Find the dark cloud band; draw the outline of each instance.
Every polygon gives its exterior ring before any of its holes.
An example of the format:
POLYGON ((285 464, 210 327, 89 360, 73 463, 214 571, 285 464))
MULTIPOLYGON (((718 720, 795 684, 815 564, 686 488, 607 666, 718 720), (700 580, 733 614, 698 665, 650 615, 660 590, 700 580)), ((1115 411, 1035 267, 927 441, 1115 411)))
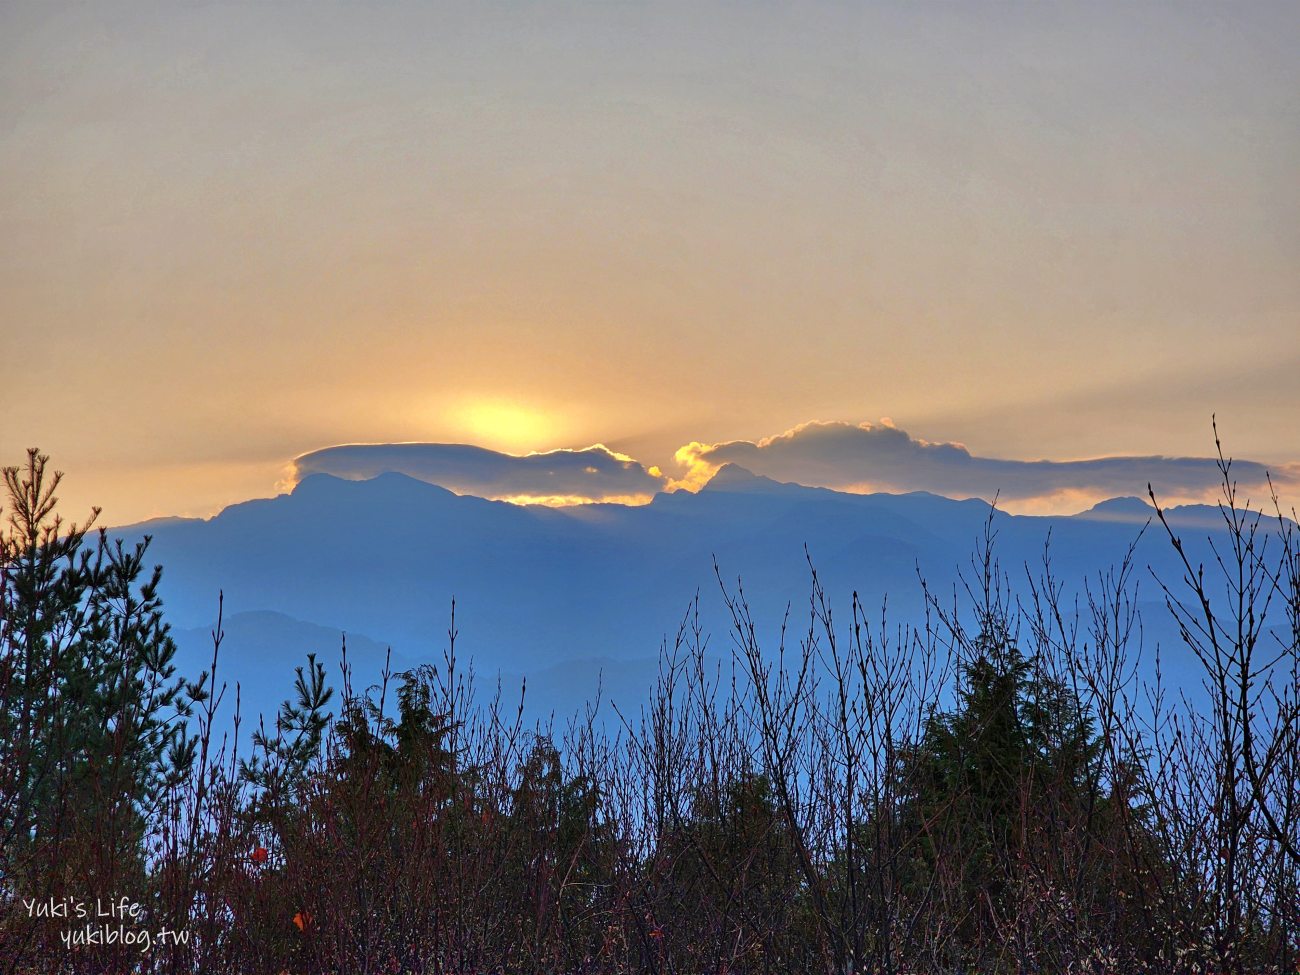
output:
MULTIPOLYGON (((699 489, 722 465, 733 464, 773 479, 849 491, 930 492, 956 498, 981 497, 1052 510, 1111 497, 1144 494, 1150 482, 1165 501, 1207 500, 1216 496, 1222 478, 1214 460, 1206 457, 1114 456, 1072 461, 1022 461, 976 456, 960 443, 923 441, 888 423, 811 422, 763 440, 686 444, 675 455, 685 474, 671 483, 660 471, 600 445, 517 456, 471 445, 422 443, 337 445, 305 454, 294 461, 297 479, 319 472, 350 479, 366 479, 394 471, 462 493, 493 499, 554 504, 594 502, 644 503, 661 490, 676 488, 699 489)), ((1252 460, 1234 460, 1230 471, 1240 487, 1262 500, 1269 468, 1252 460)), ((1300 483, 1300 464, 1271 468, 1274 483, 1288 496, 1300 483)))
MULTIPOLYGON (((757 442, 736 441, 714 444, 691 443, 677 452, 677 460, 688 470, 684 482, 700 483, 714 470, 729 462, 774 479, 839 489, 902 492, 921 490, 954 497, 1000 497, 1010 500, 1038 499, 1069 493, 1106 497, 1144 494, 1149 481, 1163 497, 1184 499, 1212 496, 1222 479, 1213 458, 1149 456, 1118 456, 1072 461, 1018 461, 974 456, 962 444, 924 442, 891 425, 814 422, 757 442)), ((1242 487, 1263 487, 1268 469, 1257 461, 1235 460, 1230 470, 1242 487)), ((1300 473, 1292 464, 1271 470, 1278 485, 1297 484, 1300 473)))
POLYGON ((518 456, 465 444, 405 443, 401 444, 352 444, 329 447, 302 455, 294 461, 298 480, 319 472, 353 480, 368 479, 386 472, 398 472, 454 491, 486 498, 551 503, 577 503, 595 501, 643 502, 665 486, 665 479, 634 460, 598 444, 581 450, 560 450, 518 456))

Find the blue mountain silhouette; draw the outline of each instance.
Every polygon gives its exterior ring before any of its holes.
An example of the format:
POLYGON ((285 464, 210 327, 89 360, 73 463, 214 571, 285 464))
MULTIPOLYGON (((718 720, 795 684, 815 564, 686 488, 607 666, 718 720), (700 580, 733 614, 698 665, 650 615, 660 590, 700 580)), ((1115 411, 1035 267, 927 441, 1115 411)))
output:
MULTIPOLYGON (((1119 562, 1133 544, 1148 644, 1163 640, 1170 657, 1165 670, 1194 683, 1194 666, 1169 623, 1152 572, 1175 583, 1180 575, 1172 549, 1146 501, 1117 498, 1070 517, 1011 516, 979 500, 957 501, 925 493, 858 495, 773 481, 729 464, 700 491, 657 495, 649 505, 522 506, 466 496, 394 472, 357 482, 320 474, 307 477, 287 495, 235 504, 208 520, 162 520, 118 530, 119 535, 152 535, 151 557, 165 566, 163 595, 189 670, 207 665, 219 591, 224 592, 227 621, 221 671, 226 682, 240 681, 245 710, 272 708, 288 691, 294 667, 313 649, 336 676, 341 636, 346 633, 358 685, 375 679, 391 646, 395 669, 442 659, 454 597, 460 659, 472 660, 483 684, 514 683, 527 674, 534 708, 568 711, 580 706, 602 680, 609 697, 644 695, 661 641, 673 634, 696 593, 714 653, 728 652, 728 625, 713 565, 730 587, 740 580, 766 640, 772 641, 788 606, 796 617, 807 610, 811 560, 830 598, 844 608, 855 591, 869 609, 887 603, 891 621, 919 621, 923 609, 922 576, 934 592, 951 593, 991 517, 999 563, 1017 588, 1041 566, 1048 539, 1055 576, 1076 587, 1119 562)), ((1223 524, 1215 507, 1191 506, 1166 513, 1197 553, 1223 524)))

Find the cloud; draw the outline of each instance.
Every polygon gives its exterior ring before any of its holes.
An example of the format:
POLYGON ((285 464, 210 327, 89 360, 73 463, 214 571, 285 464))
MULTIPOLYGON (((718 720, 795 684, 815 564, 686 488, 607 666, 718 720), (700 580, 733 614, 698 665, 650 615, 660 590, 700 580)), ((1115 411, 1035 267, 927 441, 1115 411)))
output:
MULTIPOLYGON (((784 433, 754 442, 744 440, 713 444, 691 442, 677 451, 676 458, 684 473, 674 486, 690 488, 703 484, 724 464, 732 463, 774 479, 855 492, 892 492, 925 491, 958 498, 998 496, 1021 510, 1075 508, 1105 497, 1144 495, 1149 481, 1162 501, 1179 502, 1209 500, 1217 494, 1221 478, 1214 459, 1201 457, 1115 456, 1066 461, 1022 461, 975 456, 959 442, 930 442, 913 437, 887 420, 880 423, 808 422, 784 433)), ((1231 471, 1241 488, 1258 496, 1265 490, 1266 466, 1249 460, 1233 460, 1231 471)), ((1283 465, 1270 471, 1279 487, 1300 484, 1300 465, 1283 465)))
MULTIPOLYGON (((713 443, 691 442, 675 452, 682 476, 674 479, 604 445, 515 455, 466 444, 413 443, 337 445, 305 454, 294 460, 292 482, 320 472, 356 481, 395 471, 464 494, 511 502, 562 505, 601 502, 643 504, 663 490, 698 490, 724 465, 730 463, 777 480, 858 493, 926 491, 954 498, 998 498, 1005 509, 1025 513, 1080 511, 1105 498, 1144 494, 1149 481, 1162 502, 1171 504, 1215 500, 1221 477, 1214 459, 1204 457, 1114 456, 1062 461, 1026 461, 976 456, 960 443, 927 441, 912 436, 886 419, 879 423, 809 422, 770 438, 713 443)), ((1231 471, 1244 496, 1261 502, 1267 494, 1267 472, 1287 501, 1300 485, 1300 464, 1267 467, 1252 460, 1233 460, 1231 471)))
POLYGON ((329 447, 299 456, 294 462, 295 481, 320 472, 351 480, 369 479, 385 472, 397 472, 464 494, 519 503, 571 504, 601 501, 642 504, 667 484, 656 468, 647 469, 637 461, 598 444, 582 449, 564 449, 518 456, 466 444, 402 443, 396 444, 352 444, 329 447))

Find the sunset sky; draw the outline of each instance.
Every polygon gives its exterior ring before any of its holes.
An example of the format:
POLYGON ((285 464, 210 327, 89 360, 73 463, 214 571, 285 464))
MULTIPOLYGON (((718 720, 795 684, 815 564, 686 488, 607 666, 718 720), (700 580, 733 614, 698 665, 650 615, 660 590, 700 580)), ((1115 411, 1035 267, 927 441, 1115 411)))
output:
MULTIPOLYGON (((66 4, 47 1, 0 5, 0 464, 14 464, 35 444, 67 472, 69 515, 99 503, 109 524, 166 514, 208 515, 231 501, 273 494, 310 469, 356 474, 379 457, 325 447, 410 441, 476 445, 486 452, 402 454, 462 490, 496 496, 582 495, 586 489, 533 490, 536 468, 561 462, 608 485, 586 496, 636 496, 697 479, 729 459, 785 479, 856 489, 928 489, 965 496, 1003 486, 1027 510, 1070 507, 1113 489, 1115 466, 1019 465, 1131 455, 1208 455, 1213 411, 1229 451, 1295 480, 1300 440, 1300 4, 658 4, 452 3, 66 4), (524 464, 497 455, 597 445, 609 448, 524 464)), ((1183 465, 1141 462, 1189 498, 1204 492, 1183 465)))

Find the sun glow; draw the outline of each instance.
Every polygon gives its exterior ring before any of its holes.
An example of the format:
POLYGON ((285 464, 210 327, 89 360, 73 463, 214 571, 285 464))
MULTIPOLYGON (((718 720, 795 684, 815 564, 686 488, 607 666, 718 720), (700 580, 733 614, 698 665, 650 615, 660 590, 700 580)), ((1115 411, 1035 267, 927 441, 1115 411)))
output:
POLYGON ((509 400, 473 400, 454 411, 453 421, 470 442, 500 450, 521 453, 534 450, 556 435, 556 426, 554 417, 525 404, 509 400))
POLYGON ((492 499, 522 506, 538 505, 548 507, 579 508, 597 504, 606 504, 636 507, 648 504, 653 500, 654 494, 640 494, 618 495, 596 498, 580 495, 514 495, 502 496, 492 499))

